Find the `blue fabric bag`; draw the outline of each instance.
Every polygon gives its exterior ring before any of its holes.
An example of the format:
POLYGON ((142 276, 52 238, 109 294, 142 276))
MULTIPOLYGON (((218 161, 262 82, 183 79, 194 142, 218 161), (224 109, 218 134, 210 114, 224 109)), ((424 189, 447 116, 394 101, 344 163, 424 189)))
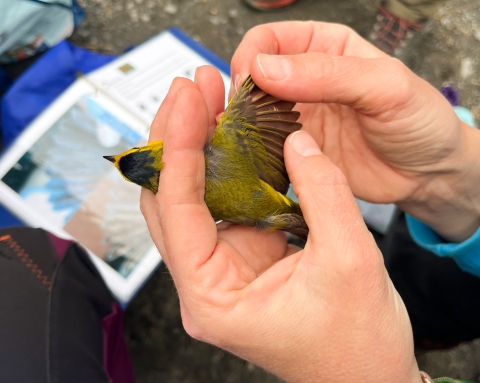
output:
POLYGON ((109 56, 97 54, 75 46, 67 41, 62 41, 45 54, 15 82, 2 99, 2 116, 3 140, 5 147, 9 146, 20 133, 53 101, 76 80, 78 72, 86 74, 112 61, 117 56, 109 56))

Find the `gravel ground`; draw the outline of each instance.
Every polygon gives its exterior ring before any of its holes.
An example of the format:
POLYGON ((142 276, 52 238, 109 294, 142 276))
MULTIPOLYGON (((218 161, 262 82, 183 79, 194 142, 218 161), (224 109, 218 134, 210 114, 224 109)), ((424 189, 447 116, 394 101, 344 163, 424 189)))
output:
MULTIPOLYGON (((126 0, 79 0, 87 12, 87 17, 74 34, 72 41, 87 48, 104 53, 118 54, 131 45, 138 44, 166 28, 177 26, 228 62, 245 32, 254 25, 277 20, 306 20, 311 19, 343 23, 350 26, 363 36, 367 36, 375 20, 375 10, 378 4, 373 0, 301 0, 292 7, 275 13, 255 12, 242 5, 239 0, 126 0)), ((126 335, 134 363, 138 383, 239 382, 280 382, 276 378, 256 367, 216 348, 191 339, 184 331, 181 322, 177 295, 170 277, 164 266, 161 266, 126 311, 126 335)), ((480 9, 478 0, 451 0, 438 10, 423 30, 411 40, 399 57, 414 71, 437 87, 450 82, 459 88, 462 104, 472 110, 478 122, 480 118, 480 9)), ((450 350, 418 354, 419 366, 434 376, 448 376, 480 382, 480 341, 475 341, 450 350)))

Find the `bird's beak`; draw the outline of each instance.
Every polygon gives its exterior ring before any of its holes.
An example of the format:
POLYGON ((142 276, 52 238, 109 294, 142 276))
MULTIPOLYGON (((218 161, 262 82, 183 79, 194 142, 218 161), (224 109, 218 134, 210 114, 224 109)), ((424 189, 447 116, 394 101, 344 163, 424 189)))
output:
POLYGON ((102 157, 109 161, 113 163, 115 162, 115 156, 104 156, 102 157))

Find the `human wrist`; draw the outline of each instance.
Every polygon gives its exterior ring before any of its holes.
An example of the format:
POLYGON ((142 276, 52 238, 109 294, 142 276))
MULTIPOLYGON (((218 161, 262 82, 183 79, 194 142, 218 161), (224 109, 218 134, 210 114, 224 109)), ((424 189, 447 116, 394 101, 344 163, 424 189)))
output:
MULTIPOLYGON (((374 383, 392 382, 401 383, 430 383, 429 381, 425 381, 421 372, 415 364, 414 368, 397 372, 392 374, 391 372, 396 370, 397 365, 389 369, 383 364, 378 371, 373 371, 357 373, 355 371, 340 369, 332 372, 332 376, 325 377, 324 373, 323 365, 319 368, 315 368, 315 365, 301 366, 301 363, 287 372, 273 368, 269 365, 263 365, 255 361, 250 361, 280 378, 284 381, 290 383, 322 382, 350 381, 354 382, 367 381, 374 383)), ((291 361, 285 361, 281 363, 291 364, 291 361)), ((276 362, 276 366, 280 365, 276 362)))
POLYGON ((401 209, 429 226, 448 242, 461 242, 473 235, 480 225, 480 157, 479 153, 480 143, 480 131, 462 122, 459 125, 462 131, 459 148, 454 151, 433 173, 419 176, 419 187, 410 197, 397 203, 401 209))

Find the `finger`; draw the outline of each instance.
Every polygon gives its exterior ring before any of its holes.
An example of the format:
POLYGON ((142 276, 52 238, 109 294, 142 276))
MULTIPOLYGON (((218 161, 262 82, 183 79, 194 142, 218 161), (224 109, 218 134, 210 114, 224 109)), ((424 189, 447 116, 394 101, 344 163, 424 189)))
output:
POLYGON ((250 66, 255 60, 258 53, 288 55, 310 52, 319 52, 337 56, 355 56, 367 58, 386 57, 387 55, 366 41, 350 28, 344 25, 320 22, 308 22, 291 21, 267 24, 256 27, 247 32, 232 58, 231 67, 232 78, 234 83, 239 84, 250 74, 250 66))
POLYGON ((341 171, 322 153, 314 140, 307 132, 300 131, 288 136, 285 148, 285 162, 289 176, 297 196, 306 221, 310 230, 306 247, 311 246, 317 250, 312 252, 322 257, 321 261, 329 264, 338 262, 339 252, 342 257, 342 262, 361 253, 363 248, 371 249, 371 240, 356 202, 345 177, 341 171))
POLYGON ((158 205, 157 205, 154 193, 149 190, 142 188, 141 192, 140 201, 140 205, 141 211, 147 224, 150 235, 154 242, 161 255, 166 254, 163 239, 163 235, 159 221, 158 213, 158 205))
POLYGON ((279 98, 299 102, 313 102, 338 103, 350 106, 355 109, 371 115, 392 111, 399 105, 407 105, 414 98, 415 88, 412 83, 417 79, 400 61, 390 58, 381 58, 371 59, 367 58, 333 56, 320 53, 307 53, 293 56, 276 56, 259 54, 251 68, 252 77, 258 86, 263 90, 279 98))
POLYGON ((225 95, 224 83, 218 70, 211 66, 203 66, 198 68, 197 69, 195 75, 195 82, 206 103, 208 112, 208 138, 211 139, 215 130, 217 123, 216 116, 224 111, 225 95))
POLYGON ((159 109, 151 125, 150 133, 149 138, 149 142, 157 141, 163 139, 168 118, 175 102, 178 90, 183 87, 193 87, 194 85, 191 81, 185 78, 177 77, 173 81, 168 92, 159 109))
POLYGON ((204 99, 197 88, 188 86, 178 90, 177 98, 168 119, 164 142, 164 167, 161 174, 159 189, 156 198, 159 208, 160 221, 165 243, 166 255, 169 268, 173 275, 187 269, 195 268, 207 260, 214 250, 216 243, 216 226, 204 201, 205 185, 205 162, 203 149, 207 139, 208 113, 207 107, 204 99))
POLYGON ((233 95, 250 73, 250 66, 256 57, 258 53, 278 54, 278 45, 274 32, 266 25, 260 25, 248 31, 237 49, 231 61, 231 73, 232 81, 229 92, 229 101, 233 96, 233 95))
MULTIPOLYGON (((168 118, 175 102, 178 90, 183 87, 190 87, 194 86, 189 79, 177 77, 173 81, 168 92, 157 113, 151 125, 149 138, 149 142, 162 140, 164 135, 168 118)), ((155 196, 152 192, 142 188, 140 199, 140 205, 142 213, 146 221, 149 232, 157 248, 164 258, 166 254, 163 240, 163 236, 157 214, 158 208, 155 198, 155 196)))

